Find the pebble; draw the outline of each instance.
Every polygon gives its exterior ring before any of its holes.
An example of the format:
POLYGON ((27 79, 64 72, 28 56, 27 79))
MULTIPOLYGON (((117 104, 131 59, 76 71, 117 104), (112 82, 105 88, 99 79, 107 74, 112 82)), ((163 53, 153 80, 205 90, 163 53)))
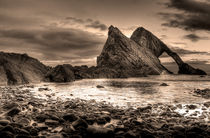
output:
POLYGON ((169 86, 169 85, 165 83, 161 83, 163 84, 160 84, 160 86, 169 86))
POLYGON ((104 88, 104 86, 100 85, 95 86, 98 88, 104 88))
POLYGON ((46 119, 45 122, 46 125, 51 126, 55 126, 59 125, 59 122, 55 120, 46 119))
POLYGON ((16 107, 15 107, 13 108, 9 111, 8 111, 7 115, 10 116, 14 116, 18 114, 18 113, 22 111, 18 108, 16 107))
POLYGON ((87 128, 88 126, 87 122, 85 120, 81 119, 78 119, 72 123, 72 125, 76 130, 78 127, 82 127, 87 128))
MULTIPOLYGON (((8 87, 3 97, 9 97, 6 101, 0 99, 3 103, 0 107, 1 111, 0 124, 0 138, 5 136, 10 138, 19 137, 17 138, 32 137, 56 137, 76 137, 80 138, 85 137, 95 138, 97 137, 101 138, 124 137, 172 137, 187 137, 191 136, 204 137, 208 137, 208 122, 205 122, 209 115, 208 109, 210 102, 204 103, 202 107, 203 111, 195 114, 190 111, 201 107, 197 104, 193 104, 184 106, 182 104, 168 105, 161 103, 160 104, 141 106, 137 109, 130 108, 128 109, 121 109, 118 107, 114 107, 108 104, 102 103, 98 103, 94 100, 89 101, 78 99, 68 99, 67 101, 63 101, 60 99, 55 100, 49 99, 39 99, 35 98, 30 95, 30 90, 25 91, 19 90, 13 90, 8 87), (185 114, 185 117, 175 111, 184 108, 189 112, 185 114), (202 114, 200 117, 194 116, 197 114, 202 114), (18 101, 21 96, 22 100, 18 101), (190 113, 192 116, 187 115, 190 113), (5 96, 9 94, 11 96, 5 96)), ((0 91, 2 91, 1 87, 0 91)))
POLYGON ((72 122, 78 119, 78 117, 74 114, 67 114, 63 116, 63 119, 67 121, 72 122))
POLYGON ((11 122, 7 120, 0 120, 0 124, 1 126, 5 126, 9 124, 11 122))

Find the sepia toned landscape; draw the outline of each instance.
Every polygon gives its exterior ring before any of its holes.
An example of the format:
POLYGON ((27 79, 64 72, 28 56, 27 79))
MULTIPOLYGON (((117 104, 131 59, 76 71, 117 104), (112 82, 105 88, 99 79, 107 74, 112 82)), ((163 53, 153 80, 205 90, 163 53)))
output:
POLYGON ((208 19, 210 19, 210 0, 109 0, 105 1, 93 0, 46 0, 42 1, 24 0, 0 0, 0 104, 0 138, 7 138, 109 138, 206 138, 210 136, 210 57, 209 39, 210 23, 208 19))

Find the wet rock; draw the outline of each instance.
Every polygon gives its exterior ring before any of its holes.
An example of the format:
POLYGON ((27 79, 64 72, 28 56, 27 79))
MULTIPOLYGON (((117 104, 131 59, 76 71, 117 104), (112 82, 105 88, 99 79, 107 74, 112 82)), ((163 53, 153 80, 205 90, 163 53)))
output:
POLYGON ((72 123, 72 125, 76 130, 78 127, 82 127, 87 128, 88 126, 87 122, 85 120, 81 119, 78 119, 72 123))
POLYGON ((169 85, 165 83, 161 83, 163 84, 160 84, 160 86, 169 86, 169 85))
POLYGON ((88 126, 87 130, 88 134, 88 136, 95 138, 99 138, 97 137, 104 138, 110 138, 114 137, 114 133, 112 129, 104 128, 105 127, 100 127, 88 126))
POLYGON ((39 88, 38 91, 49 91, 49 88, 39 88))
POLYGON ((204 98, 209 99, 210 97, 210 89, 206 88, 208 89, 202 89, 204 90, 199 89, 195 89, 194 92, 195 93, 202 96, 204 98))
POLYGON ((63 135, 61 134, 56 134, 49 136, 49 138, 63 138, 63 135))
POLYGON ((1 129, 1 132, 9 132, 13 134, 15 134, 15 131, 13 127, 9 125, 8 125, 1 129))
POLYGON ((43 122, 47 119, 49 119, 49 116, 45 114, 41 114, 37 116, 36 117, 37 121, 42 122, 43 122))
POLYGON ((11 122, 9 125, 13 127, 20 128, 24 127, 23 126, 23 125, 15 122, 11 122))
POLYGON ((98 85, 95 87, 100 88, 104 88, 104 86, 98 85))
POLYGON ((63 116, 63 119, 67 121, 72 122, 78 119, 78 117, 73 114, 67 114, 63 116))
POLYGON ((8 104, 8 103, 4 105, 3 108, 8 110, 13 108, 20 107, 20 105, 16 103, 14 103, 8 104))
POLYGON ((130 131, 126 132, 124 136, 127 138, 136 138, 137 136, 134 132, 130 131))
POLYGON ((59 126, 55 128, 51 131, 54 133, 58 133, 62 131, 63 129, 63 127, 61 126, 59 126))
POLYGON ((97 119, 97 124, 106 124, 107 122, 105 118, 100 118, 102 117, 98 118, 97 119))
POLYGON ((205 102, 204 105, 205 107, 209 108, 210 106, 210 102, 205 102))
POLYGON ((51 126, 55 126, 59 125, 59 122, 54 120, 46 119, 45 122, 46 125, 51 126))
POLYGON ((31 138, 31 136, 22 134, 18 134, 18 136, 17 134, 15 138, 31 138))
POLYGON ((22 111, 18 108, 16 107, 14 108, 13 108, 9 111, 7 113, 8 116, 14 116, 18 114, 18 113, 22 111))
POLYGON ((6 131, 1 131, 0 133, 0 137, 3 138, 15 138, 15 135, 10 132, 6 131))
POLYGON ((0 120, 0 125, 5 126, 9 124, 11 122, 7 120, 0 120))
POLYGON ((190 104, 192 105, 186 105, 187 108, 191 110, 193 110, 197 108, 197 106, 195 105, 190 104))
POLYGON ((17 134, 21 134, 29 136, 30 134, 27 130, 18 128, 15 128, 15 130, 17 134))
POLYGON ((183 131, 184 133, 185 129, 182 125, 174 125, 173 128, 174 130, 179 131, 183 131))
POLYGON ((26 118, 22 118, 18 120, 17 123, 21 124, 21 125, 25 126, 29 125, 30 121, 30 120, 26 118))
POLYGON ((142 138, 145 138, 143 137, 148 138, 155 138, 155 137, 152 132, 147 129, 144 129, 140 131, 140 134, 142 138))
POLYGON ((153 106, 149 105, 144 107, 140 107, 137 109, 141 112, 144 112, 148 110, 151 110, 153 108, 151 107, 153 106))
POLYGON ((38 134, 39 130, 37 128, 34 128, 30 129, 30 132, 31 136, 38 136, 38 134))

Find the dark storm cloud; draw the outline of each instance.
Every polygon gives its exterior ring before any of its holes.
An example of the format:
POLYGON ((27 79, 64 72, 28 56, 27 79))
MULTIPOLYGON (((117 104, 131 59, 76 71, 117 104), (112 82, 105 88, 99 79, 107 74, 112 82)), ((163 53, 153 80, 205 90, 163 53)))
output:
MULTIPOLYGON (((174 47, 170 47, 171 50, 175 52, 179 55, 181 56, 185 55, 194 54, 209 55, 210 55, 210 53, 206 52, 197 51, 182 49, 184 48, 174 47)), ((169 56, 165 53, 164 52, 162 56, 161 54, 162 59, 163 57, 167 57, 169 56)))
POLYGON ((209 38, 205 37, 201 37, 195 34, 187 34, 189 35, 185 35, 184 38, 187 39, 191 40, 192 42, 196 42, 200 40, 205 40, 209 38))
POLYGON ((72 21, 72 22, 80 24, 84 24, 84 26, 89 28, 100 29, 102 31, 108 30, 107 29, 108 27, 104 24, 97 20, 95 22, 94 20, 89 18, 87 19, 86 20, 74 17, 66 17, 66 20, 72 21))
POLYGON ((45 59, 66 59, 79 57, 81 56, 86 57, 90 57, 97 56, 95 55, 100 53, 99 52, 103 45, 104 41, 103 39, 94 34, 75 29, 70 29, 66 30, 62 29, 46 30, 16 30, 12 29, 14 30, 0 30, 0 37, 6 39, 16 40, 20 40, 25 43, 26 43, 26 47, 22 46, 21 45, 20 49, 23 49, 27 47, 30 47, 43 54, 45 59), (84 53, 87 53, 84 55, 80 55, 84 53))
POLYGON ((210 4, 206 2, 200 2, 193 0, 170 0, 170 2, 166 5, 170 8, 176 9, 183 12, 184 13, 159 13, 167 22, 162 24, 163 26, 172 27, 177 27, 182 28, 186 30, 192 30, 190 31, 199 30, 205 30, 210 31, 210 4))

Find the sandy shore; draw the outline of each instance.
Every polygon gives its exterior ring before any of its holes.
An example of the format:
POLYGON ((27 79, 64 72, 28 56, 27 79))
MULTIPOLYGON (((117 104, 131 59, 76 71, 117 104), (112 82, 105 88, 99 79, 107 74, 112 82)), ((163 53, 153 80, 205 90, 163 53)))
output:
POLYGON ((108 138, 114 137, 121 138, 126 137, 130 138, 135 137, 178 137, 176 138, 185 137, 209 137, 210 133, 210 128, 209 114, 210 101, 199 105, 194 104, 188 105, 176 104, 172 105, 168 105, 160 103, 151 105, 151 104, 135 109, 131 108, 118 108, 102 102, 98 103, 93 100, 88 101, 79 99, 76 99, 64 101, 60 99, 52 99, 53 95, 49 95, 47 99, 39 99, 34 97, 28 88, 34 86, 26 86, 24 90, 18 86, 14 87, 0 87, 0 137, 16 138, 39 137, 49 137, 53 138, 72 137, 76 138, 85 137, 91 138, 96 137, 101 137, 108 138), (188 115, 188 114, 193 112, 193 114, 188 115))

